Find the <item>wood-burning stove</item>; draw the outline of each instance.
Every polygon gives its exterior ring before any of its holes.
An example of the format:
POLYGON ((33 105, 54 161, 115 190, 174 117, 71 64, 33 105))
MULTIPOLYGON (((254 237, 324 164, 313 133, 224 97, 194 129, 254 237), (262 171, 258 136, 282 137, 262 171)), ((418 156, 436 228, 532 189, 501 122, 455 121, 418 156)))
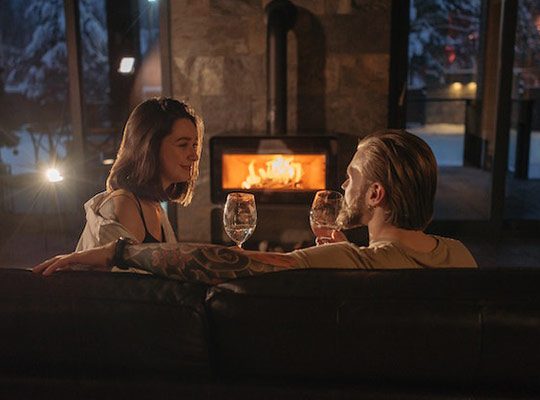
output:
MULTIPOLYGON (((298 9, 288 0, 272 0, 265 6, 267 25, 267 136, 215 136, 210 139, 210 167, 211 199, 214 204, 223 205, 229 192, 244 191, 255 194, 258 212, 258 224, 253 236, 246 244, 268 241, 281 244, 284 250, 288 246, 314 240, 309 225, 309 210, 315 191, 323 189, 338 189, 344 175, 344 166, 350 159, 350 148, 354 153, 356 138, 351 143, 348 137, 344 142, 340 136, 339 143, 346 146, 340 150, 340 157, 338 161, 338 140, 335 136, 287 135, 287 32, 295 25, 298 9)), ((211 232, 213 243, 222 243, 227 240, 222 227, 222 209, 216 206, 212 211, 211 232)))

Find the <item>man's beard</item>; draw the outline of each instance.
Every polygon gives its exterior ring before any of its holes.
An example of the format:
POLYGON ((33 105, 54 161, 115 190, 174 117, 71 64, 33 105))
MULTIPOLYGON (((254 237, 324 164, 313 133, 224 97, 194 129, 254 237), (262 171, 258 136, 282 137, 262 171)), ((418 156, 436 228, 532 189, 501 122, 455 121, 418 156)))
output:
POLYGON ((362 219, 365 211, 365 207, 361 207, 357 205, 349 205, 343 200, 341 209, 337 218, 337 222, 341 229, 350 229, 358 227, 363 226, 362 219))

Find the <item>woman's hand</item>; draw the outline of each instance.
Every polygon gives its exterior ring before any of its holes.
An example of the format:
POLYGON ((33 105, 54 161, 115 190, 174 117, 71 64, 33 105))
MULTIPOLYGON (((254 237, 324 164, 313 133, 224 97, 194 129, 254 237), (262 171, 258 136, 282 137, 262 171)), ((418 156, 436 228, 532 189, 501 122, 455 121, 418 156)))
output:
POLYGON ((95 270, 110 270, 111 268, 110 263, 113 257, 115 248, 115 243, 114 241, 106 245, 88 250, 64 255, 59 255, 47 260, 36 266, 31 270, 35 273, 39 273, 45 275, 50 275, 56 271, 65 269, 75 264, 82 264, 91 266, 95 270))
POLYGON ((324 238, 316 237, 315 241, 317 245, 321 245, 323 244, 341 242, 346 241, 348 240, 344 233, 340 231, 336 230, 332 230, 331 238, 325 237, 324 238))

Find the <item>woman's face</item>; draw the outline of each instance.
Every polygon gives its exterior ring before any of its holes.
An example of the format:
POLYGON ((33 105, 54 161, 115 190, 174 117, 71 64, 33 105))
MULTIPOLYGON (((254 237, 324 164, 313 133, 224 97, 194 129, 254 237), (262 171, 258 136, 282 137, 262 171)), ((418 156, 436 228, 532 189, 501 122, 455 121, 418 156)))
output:
POLYGON ((159 154, 160 168, 160 175, 163 188, 165 189, 173 183, 186 182, 190 179, 194 162, 198 160, 198 136, 196 126, 188 119, 183 118, 175 121, 170 132, 162 141, 159 154))

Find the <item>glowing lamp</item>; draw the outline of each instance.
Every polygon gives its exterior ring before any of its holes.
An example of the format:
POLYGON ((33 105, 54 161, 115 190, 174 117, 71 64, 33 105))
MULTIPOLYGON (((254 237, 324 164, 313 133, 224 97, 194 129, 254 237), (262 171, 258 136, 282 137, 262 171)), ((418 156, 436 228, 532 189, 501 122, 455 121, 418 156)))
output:
POLYGON ((135 57, 123 57, 120 62, 120 65, 118 69, 118 72, 122 74, 130 74, 134 72, 135 57))
POLYGON ((49 168, 45 171, 45 175, 48 182, 55 183, 59 182, 64 180, 64 178, 58 169, 54 168, 49 168))
POLYGON ((463 88, 463 84, 460 82, 455 82, 451 84, 450 89, 453 91, 458 91, 462 89, 463 88))

